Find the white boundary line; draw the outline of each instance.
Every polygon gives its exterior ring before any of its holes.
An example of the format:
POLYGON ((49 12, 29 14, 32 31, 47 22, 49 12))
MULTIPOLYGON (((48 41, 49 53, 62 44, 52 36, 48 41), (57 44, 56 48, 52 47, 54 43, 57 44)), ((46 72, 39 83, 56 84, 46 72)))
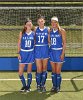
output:
POLYGON ((48 7, 42 6, 44 7, 40 7, 36 6, 38 7, 0 7, 0 9, 83 9, 83 7, 48 7))
MULTIPOLYGON (((20 81, 20 79, 0 79, 0 81, 20 81)), ((83 81, 83 79, 65 79, 67 78, 61 80, 65 81, 69 81, 73 80, 78 81, 83 81)), ((47 79, 47 81, 53 80, 51 79, 47 79)), ((37 79, 32 79, 34 81, 37 79)), ((27 80, 26 78, 25 80, 27 80)))

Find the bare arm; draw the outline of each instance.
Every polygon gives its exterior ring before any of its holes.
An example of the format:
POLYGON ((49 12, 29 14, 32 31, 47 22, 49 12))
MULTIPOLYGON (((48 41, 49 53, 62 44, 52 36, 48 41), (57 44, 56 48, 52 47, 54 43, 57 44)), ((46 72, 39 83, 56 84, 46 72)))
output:
POLYGON ((61 57, 62 61, 64 58, 64 56, 66 48, 66 31, 63 29, 61 29, 62 41, 63 45, 63 49, 61 57))
POLYGON ((66 31, 64 30, 62 30, 62 35, 63 47, 63 53, 65 53, 66 45, 66 31))
POLYGON ((34 45, 36 42, 36 37, 35 39, 36 35, 36 31, 37 27, 38 26, 34 27, 34 45))
POLYGON ((50 29, 48 29, 48 42, 50 45, 50 29))
POLYGON ((21 42, 22 32, 20 32, 18 40, 18 53, 19 53, 21 48, 20 47, 21 42))

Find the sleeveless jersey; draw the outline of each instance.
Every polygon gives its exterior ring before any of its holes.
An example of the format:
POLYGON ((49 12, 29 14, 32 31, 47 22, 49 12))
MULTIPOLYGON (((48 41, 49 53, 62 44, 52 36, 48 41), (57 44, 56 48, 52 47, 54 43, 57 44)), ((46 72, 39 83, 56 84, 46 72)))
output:
POLYGON ((50 33, 50 36, 51 44, 50 48, 54 49, 58 49, 63 47, 62 44, 62 36, 57 29, 54 33, 53 29, 50 33))
POLYGON ((21 42, 21 49, 28 50, 35 48, 34 47, 34 32, 32 32, 29 34, 27 34, 26 32, 22 35, 21 42))
POLYGON ((38 45, 47 45, 48 43, 48 29, 46 27, 41 31, 38 26, 35 33, 35 41, 36 39, 35 44, 38 45))

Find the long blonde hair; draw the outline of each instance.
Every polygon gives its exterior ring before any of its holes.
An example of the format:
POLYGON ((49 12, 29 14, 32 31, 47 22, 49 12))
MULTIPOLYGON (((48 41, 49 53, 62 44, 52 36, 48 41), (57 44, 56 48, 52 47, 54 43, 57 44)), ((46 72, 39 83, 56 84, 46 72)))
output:
POLYGON ((51 21, 54 20, 57 22, 58 30, 61 34, 61 28, 59 24, 58 17, 57 16, 53 16, 51 19, 51 21))

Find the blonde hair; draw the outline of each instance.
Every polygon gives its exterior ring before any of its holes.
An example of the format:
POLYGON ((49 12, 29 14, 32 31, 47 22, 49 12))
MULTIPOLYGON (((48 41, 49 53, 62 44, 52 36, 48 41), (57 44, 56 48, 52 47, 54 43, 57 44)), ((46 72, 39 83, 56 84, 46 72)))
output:
POLYGON ((57 22, 58 27, 58 31, 61 32, 61 28, 59 24, 59 21, 57 16, 53 16, 51 19, 51 22, 53 20, 57 22))

